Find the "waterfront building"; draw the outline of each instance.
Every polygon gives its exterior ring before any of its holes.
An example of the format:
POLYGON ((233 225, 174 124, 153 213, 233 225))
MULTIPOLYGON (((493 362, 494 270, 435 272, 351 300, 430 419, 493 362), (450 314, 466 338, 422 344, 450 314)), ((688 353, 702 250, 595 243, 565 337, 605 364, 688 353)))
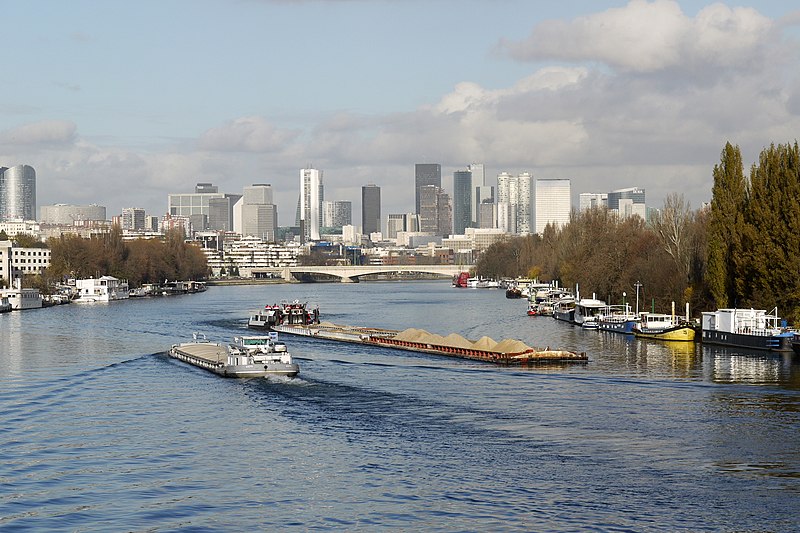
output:
POLYGON ((51 251, 48 247, 37 248, 39 247, 31 248, 15 246, 13 241, 8 240, 4 241, 0 241, 0 279, 4 280, 7 286, 11 286, 14 279, 21 278, 27 275, 33 275, 42 274, 43 271, 50 266, 51 251))
POLYGON ((552 223, 559 227, 566 225, 569 221, 571 209, 571 188, 569 179, 538 178, 535 182, 535 219, 534 232, 542 234, 547 224, 552 223))
POLYGON ((330 228, 342 228, 343 226, 352 224, 352 203, 349 201, 323 201, 323 227, 330 228))
POLYGON ((77 221, 106 221, 106 208, 97 204, 83 205, 54 204, 40 207, 39 223, 43 224, 66 225, 72 225, 77 221))
POLYGON ((36 174, 34 168, 28 165, 18 165, 13 167, 0 167, 0 220, 18 219, 23 220, 36 220, 36 174))
POLYGON ((475 195, 473 184, 473 178, 471 170, 458 170, 453 173, 453 233, 463 235, 465 228, 473 226, 473 199, 475 195))
POLYGON ((322 170, 311 168, 305 168, 300 170, 300 188, 298 225, 300 226, 304 241, 315 240, 320 240, 320 229, 322 226, 322 202, 324 201, 323 174, 322 170))
POLYGON ((381 202, 380 187, 370 184, 362 187, 362 230, 364 234, 369 235, 373 233, 381 232, 381 202))
POLYGON ((277 207, 273 202, 273 192, 270 184, 254 184, 243 188, 243 195, 234 208, 236 215, 234 219, 234 229, 244 237, 249 236, 259 238, 266 242, 274 242, 276 238, 276 233, 278 226, 278 216, 277 207))
POLYGON ((257 237, 245 237, 235 240, 223 240, 220 251, 218 241, 202 248, 207 260, 208 265, 214 277, 229 275, 245 277, 261 277, 258 272, 270 268, 277 268, 297 266, 297 258, 303 250, 302 245, 290 243, 283 245, 268 243, 257 237))
POLYGON ((0 231, 5 232, 8 237, 11 238, 21 234, 28 235, 39 238, 41 240, 41 225, 37 222, 33 220, 24 220, 18 219, 16 220, 10 220, 0 221, 0 231))
POLYGON ((122 231, 128 231, 137 232, 146 230, 145 219, 146 216, 145 209, 141 208, 135 208, 131 207, 122 209, 121 224, 122 231))
POLYGON ((441 189, 441 165, 437 163, 424 163, 415 165, 415 213, 422 215, 421 206, 421 188, 427 186, 435 186, 441 189))

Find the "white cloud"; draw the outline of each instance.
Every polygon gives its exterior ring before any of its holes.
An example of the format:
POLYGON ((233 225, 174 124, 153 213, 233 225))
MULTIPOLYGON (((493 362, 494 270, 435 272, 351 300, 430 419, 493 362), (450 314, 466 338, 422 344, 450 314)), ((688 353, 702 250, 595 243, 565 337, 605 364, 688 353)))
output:
POLYGON ((70 144, 75 141, 77 128, 73 122, 52 120, 53 121, 44 121, 18 126, 18 127, 0 132, 0 145, 37 145, 70 144))
POLYGON ((723 4, 713 4, 700 11, 695 18, 686 17, 677 2, 670 0, 633 0, 625 6, 567 21, 554 20, 538 24, 526 40, 517 42, 506 40, 500 41, 499 48, 515 59, 526 61, 559 60, 581 62, 599 62, 619 71, 650 72, 667 69, 720 67, 731 68, 750 68, 765 56, 767 46, 776 38, 772 21, 750 8, 731 8, 723 4))

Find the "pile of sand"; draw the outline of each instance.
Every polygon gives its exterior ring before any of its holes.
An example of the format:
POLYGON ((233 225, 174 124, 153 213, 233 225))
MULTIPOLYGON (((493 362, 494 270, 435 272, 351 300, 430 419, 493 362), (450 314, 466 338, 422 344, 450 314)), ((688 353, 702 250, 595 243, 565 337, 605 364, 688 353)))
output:
POLYGON ((400 341, 427 344, 438 346, 453 347, 465 349, 472 349, 500 353, 520 353, 533 350, 519 340, 510 339, 506 339, 498 343, 489 337, 485 336, 477 341, 471 341, 455 333, 450 334, 446 337, 430 333, 424 330, 413 328, 409 328, 397 334, 394 339, 400 341))

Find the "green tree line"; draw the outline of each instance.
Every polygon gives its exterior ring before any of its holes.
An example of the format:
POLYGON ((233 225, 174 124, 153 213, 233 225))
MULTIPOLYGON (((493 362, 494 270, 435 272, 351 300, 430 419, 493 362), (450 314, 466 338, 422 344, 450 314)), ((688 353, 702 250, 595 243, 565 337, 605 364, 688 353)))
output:
POLYGON ((201 280, 207 276, 208 268, 205 256, 199 248, 184 241, 183 231, 176 229, 167 233, 163 239, 141 239, 124 241, 119 227, 115 226, 110 233, 86 239, 76 235, 65 235, 47 240, 47 244, 51 251, 51 264, 43 276, 43 284, 61 280, 66 277, 85 278, 107 275, 128 280, 132 287, 148 283, 158 283, 167 280, 201 280))
POLYGON ((681 194, 668 195, 663 207, 647 224, 637 217, 621 219, 603 208, 572 213, 568 224, 560 228, 548 226, 542 234, 515 238, 492 245, 479 259, 476 266, 476 274, 495 278, 524 276, 536 277, 545 282, 557 281, 564 287, 579 286, 582 296, 593 293, 611 303, 621 303, 623 291, 631 303, 637 282, 641 283, 640 300, 645 307, 668 312, 671 302, 690 303, 693 314, 720 307, 754 307, 770 310, 777 305, 780 313, 794 323, 800 323, 800 153, 796 142, 792 145, 773 145, 761 152, 758 162, 751 167, 749 178, 745 177, 739 148, 728 143, 722 151, 720 163, 713 168, 714 182, 710 207, 692 210, 681 194))

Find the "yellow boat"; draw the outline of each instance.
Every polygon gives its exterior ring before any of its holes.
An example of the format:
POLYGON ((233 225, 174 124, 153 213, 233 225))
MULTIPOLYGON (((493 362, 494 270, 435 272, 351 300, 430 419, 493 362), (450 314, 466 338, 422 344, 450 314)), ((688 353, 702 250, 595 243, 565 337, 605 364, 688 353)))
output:
POLYGON ((634 335, 639 338, 653 339, 666 341, 693 342, 695 338, 695 330, 690 326, 680 322, 675 315, 651 313, 641 313, 639 322, 633 329, 634 335))

